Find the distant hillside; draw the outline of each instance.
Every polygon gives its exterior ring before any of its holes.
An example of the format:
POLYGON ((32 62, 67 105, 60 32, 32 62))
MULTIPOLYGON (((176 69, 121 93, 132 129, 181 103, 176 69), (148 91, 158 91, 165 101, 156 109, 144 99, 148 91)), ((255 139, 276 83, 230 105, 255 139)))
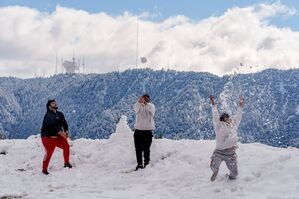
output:
POLYGON ((299 128, 299 69, 284 71, 270 69, 259 73, 219 77, 207 73, 164 71, 154 71, 147 69, 143 70, 129 70, 121 73, 117 72, 105 74, 94 74, 84 75, 80 74, 70 75, 66 74, 58 75, 48 78, 19 79, 15 78, 0 78, 0 133, 4 134, 9 138, 26 138, 30 135, 38 133, 46 110, 46 101, 50 98, 56 98, 60 108, 65 114, 70 126, 70 130, 73 138, 107 138, 114 130, 121 115, 126 115, 130 126, 133 127, 134 117, 132 106, 140 95, 146 91, 150 94, 157 110, 156 117, 157 130, 155 131, 156 135, 174 139, 184 138, 189 139, 211 139, 215 137, 212 127, 210 106, 207 98, 212 92, 216 97, 219 108, 230 113, 236 110, 239 95, 245 96, 246 104, 242 121, 239 130, 241 142, 259 142, 275 146, 298 146, 299 128))

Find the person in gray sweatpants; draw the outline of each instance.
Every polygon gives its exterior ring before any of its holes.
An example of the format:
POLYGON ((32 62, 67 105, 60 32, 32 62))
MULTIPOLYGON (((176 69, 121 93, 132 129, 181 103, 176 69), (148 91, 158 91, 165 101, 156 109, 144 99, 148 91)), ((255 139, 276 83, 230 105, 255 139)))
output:
POLYGON ((228 176, 229 179, 236 179, 238 174, 237 157, 236 151, 238 138, 237 135, 237 130, 241 120, 242 116, 243 109, 245 101, 243 97, 240 97, 239 105, 236 115, 230 117, 230 115, 226 113, 223 113, 219 116, 214 96, 210 96, 210 101, 212 105, 212 113, 213 127, 216 134, 216 147, 211 158, 211 162, 210 166, 213 173, 210 179, 212 182, 216 179, 219 169, 220 165, 223 161, 226 163, 227 167, 230 171, 230 173, 228 176))

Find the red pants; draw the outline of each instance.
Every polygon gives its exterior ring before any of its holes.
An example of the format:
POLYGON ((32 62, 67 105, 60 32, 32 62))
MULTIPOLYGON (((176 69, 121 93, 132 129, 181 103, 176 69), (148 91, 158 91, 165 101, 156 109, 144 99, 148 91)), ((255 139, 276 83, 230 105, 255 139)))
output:
POLYGON ((69 163, 69 145, 66 139, 60 136, 56 137, 58 138, 42 137, 42 142, 44 146, 45 150, 45 155, 43 161, 43 168, 42 166, 43 171, 47 171, 50 160, 52 155, 54 151, 56 146, 62 149, 63 150, 64 162, 65 163, 69 163))

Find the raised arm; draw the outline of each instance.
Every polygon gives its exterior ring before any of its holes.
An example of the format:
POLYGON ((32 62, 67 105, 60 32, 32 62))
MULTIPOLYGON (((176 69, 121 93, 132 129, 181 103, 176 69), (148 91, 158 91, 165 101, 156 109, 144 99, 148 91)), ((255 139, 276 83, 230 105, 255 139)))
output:
POLYGON ((149 111, 154 117, 155 113, 155 105, 151 103, 147 103, 145 106, 147 111, 149 111))
POLYGON ((239 106, 236 113, 233 117, 233 119, 236 125, 236 127, 238 127, 242 118, 243 110, 245 104, 245 100, 243 96, 241 96, 239 102, 239 106))
POLYGON ((140 97, 136 103, 134 105, 134 109, 135 113, 138 113, 140 110, 143 105, 144 107, 145 102, 143 97, 140 97))
POLYGON ((142 105, 141 104, 138 100, 134 105, 134 108, 133 106, 135 113, 138 113, 140 110, 142 105))
POLYGON ((219 117, 219 113, 216 105, 214 96, 211 95, 210 97, 210 101, 212 108, 212 118, 214 129, 217 129, 218 128, 220 124, 219 117))

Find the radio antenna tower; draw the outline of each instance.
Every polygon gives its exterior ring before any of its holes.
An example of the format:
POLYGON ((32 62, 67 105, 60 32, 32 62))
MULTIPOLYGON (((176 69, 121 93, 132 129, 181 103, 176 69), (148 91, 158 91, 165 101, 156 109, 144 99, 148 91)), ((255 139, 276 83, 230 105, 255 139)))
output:
POLYGON ((55 73, 57 76, 58 70, 58 64, 57 51, 56 54, 56 64, 55 73))

